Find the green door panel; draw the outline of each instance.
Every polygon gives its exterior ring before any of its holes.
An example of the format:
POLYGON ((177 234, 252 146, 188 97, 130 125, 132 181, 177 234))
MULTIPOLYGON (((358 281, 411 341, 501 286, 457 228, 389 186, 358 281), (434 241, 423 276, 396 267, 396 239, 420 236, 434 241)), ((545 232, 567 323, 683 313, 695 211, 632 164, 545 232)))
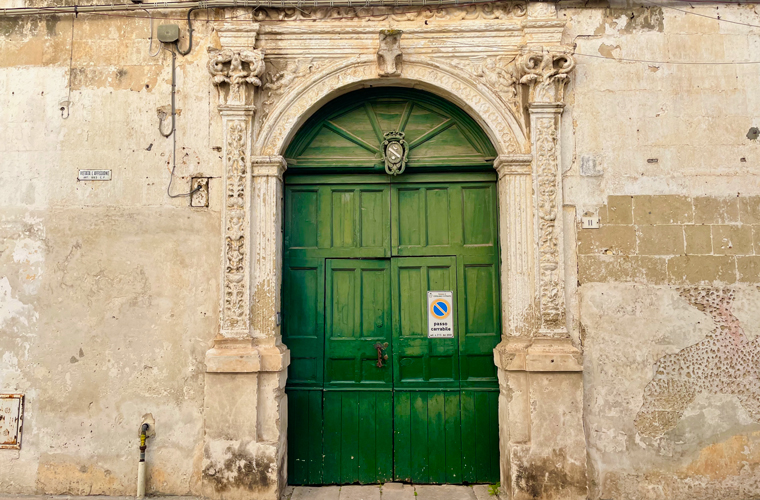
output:
POLYGON ((492 483, 499 480, 499 466, 498 389, 490 390, 461 390, 462 442, 466 444, 462 449, 462 478, 465 483, 492 483))
POLYGON ((318 389, 287 388, 288 413, 290 420, 288 430, 288 480, 291 485, 322 484, 323 477, 323 391, 318 389))
POLYGON ((475 255, 497 259, 498 253, 496 198, 496 187, 494 183, 416 183, 394 184, 391 191, 392 221, 392 255, 405 256, 459 255, 475 255))
POLYGON ((390 260, 328 259, 326 267, 325 304, 325 387, 383 388, 392 389, 392 362, 393 350, 391 346, 390 260), (375 344, 390 344, 382 349, 382 354, 388 356, 382 367, 378 367, 378 353, 375 344))
MULTIPOLYGON (((459 352, 456 332, 454 338, 428 338, 427 294, 428 290, 454 292, 454 304, 457 304, 457 273, 455 257, 426 257, 422 258, 400 258, 392 260, 393 284, 393 322, 394 380, 396 388, 429 388, 436 387, 459 388, 459 352)), ((452 312, 456 329, 459 312, 456 308, 452 312)))
POLYGON ((289 312, 283 319, 282 330, 283 340, 290 350, 291 361, 288 370, 288 387, 322 387, 323 381, 324 347, 324 260, 316 258, 308 259, 290 259, 284 260, 283 269, 283 301, 289 312))
POLYGON ((336 185, 287 185, 285 191, 285 229, 284 233, 285 259, 341 257, 360 258, 381 258, 390 256, 389 240, 390 236, 390 189, 388 185, 360 185, 340 184, 336 185))
POLYGON ((497 257, 465 256, 458 258, 458 297, 462 298, 457 302, 460 364, 461 373, 460 380, 461 387, 494 387, 498 384, 496 367, 493 358, 493 350, 501 339, 500 304, 499 292, 500 280, 497 257))
POLYGON ((393 393, 389 391, 358 391, 326 390, 324 394, 324 467, 323 484, 380 483, 392 480, 393 474, 393 416, 392 403, 393 393))

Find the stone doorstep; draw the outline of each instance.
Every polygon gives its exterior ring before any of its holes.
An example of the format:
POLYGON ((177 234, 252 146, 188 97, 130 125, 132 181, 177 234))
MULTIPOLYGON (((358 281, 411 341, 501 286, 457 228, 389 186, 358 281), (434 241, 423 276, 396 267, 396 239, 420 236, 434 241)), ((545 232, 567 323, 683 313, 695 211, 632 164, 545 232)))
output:
POLYGON ((491 500, 499 498, 489 494, 489 485, 460 486, 456 485, 415 485, 399 483, 388 483, 381 485, 356 485, 309 487, 288 487, 284 493, 283 500, 491 500))

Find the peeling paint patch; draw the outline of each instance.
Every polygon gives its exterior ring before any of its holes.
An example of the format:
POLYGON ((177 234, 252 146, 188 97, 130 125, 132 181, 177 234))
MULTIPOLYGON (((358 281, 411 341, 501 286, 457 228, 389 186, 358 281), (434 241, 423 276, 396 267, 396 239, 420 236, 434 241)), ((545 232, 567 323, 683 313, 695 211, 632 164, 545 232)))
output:
POLYGON ((29 239, 17 240, 13 254, 14 262, 28 264, 40 262, 44 261, 43 247, 42 242, 29 239))
POLYGON ((635 7, 626 9, 620 8, 609 8, 605 10, 602 23, 595 31, 595 35, 614 34, 629 34, 639 32, 655 31, 660 32, 664 32, 664 17, 662 7, 635 7))
POLYGON ((0 328, 5 327, 12 319, 17 319, 26 326, 29 326, 28 316, 33 310, 32 306, 24 304, 18 299, 13 297, 13 292, 9 281, 7 277, 0 277, 0 328))
POLYGON ((664 356, 657 362, 654 377, 644 390, 644 402, 635 419, 636 429, 644 436, 658 436, 674 428, 698 393, 735 395, 753 420, 760 423, 760 340, 749 341, 732 309, 735 293, 733 289, 725 289, 706 287, 681 288, 678 293, 694 307, 707 314, 713 319, 715 327, 705 340, 684 349, 677 353, 664 356))

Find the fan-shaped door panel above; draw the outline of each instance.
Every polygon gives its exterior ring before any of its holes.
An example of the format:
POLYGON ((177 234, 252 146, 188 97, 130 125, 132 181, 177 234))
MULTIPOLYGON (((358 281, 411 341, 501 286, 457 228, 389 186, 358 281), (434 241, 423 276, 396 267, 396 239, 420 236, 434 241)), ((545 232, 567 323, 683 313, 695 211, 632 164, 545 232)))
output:
POLYGON ((371 172, 385 172, 386 145, 395 141, 403 142, 403 148, 389 149, 387 157, 402 160, 409 171, 423 171, 434 168, 438 170, 450 168, 474 170, 491 168, 496 152, 483 131, 471 117, 455 106, 430 93, 409 89, 367 89, 351 93, 322 108, 304 124, 286 151, 289 173, 330 169, 334 171, 371 172))

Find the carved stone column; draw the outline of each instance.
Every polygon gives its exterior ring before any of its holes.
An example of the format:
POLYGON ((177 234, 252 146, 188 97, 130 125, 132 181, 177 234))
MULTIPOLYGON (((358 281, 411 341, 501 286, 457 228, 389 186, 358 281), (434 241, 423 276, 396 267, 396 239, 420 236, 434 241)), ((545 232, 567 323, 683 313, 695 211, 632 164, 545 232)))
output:
POLYGON ((202 477, 203 495, 208 498, 240 500, 253 497, 264 500, 278 500, 285 481, 285 433, 286 422, 284 389, 289 353, 280 343, 276 316, 279 309, 279 275, 276 266, 280 259, 281 176, 285 166, 281 159, 267 163, 250 157, 253 142, 254 92, 261 84, 260 77, 264 70, 263 52, 254 48, 258 25, 217 27, 222 49, 209 49, 209 70, 212 82, 217 88, 224 134, 223 169, 224 189, 222 213, 222 254, 220 327, 213 346, 206 354, 206 376, 204 414, 205 436, 202 477))
POLYGON ((571 343, 566 323, 563 263, 564 259, 562 227, 562 177, 560 165, 559 119, 564 107, 563 96, 568 77, 575 64, 570 52, 561 47, 533 47, 518 57, 516 71, 522 84, 528 87, 532 157, 529 170, 525 162, 499 160, 494 164, 499 172, 502 233, 506 233, 509 247, 503 260, 507 262, 508 311, 505 315, 509 323, 502 341, 495 350, 500 386, 500 421, 501 479, 507 498, 518 500, 534 498, 572 500, 586 499, 586 451, 582 415, 583 403, 581 354, 571 343), (523 216, 525 210, 532 212, 532 218, 523 216), (530 220, 534 221, 530 228, 522 227, 530 220))

